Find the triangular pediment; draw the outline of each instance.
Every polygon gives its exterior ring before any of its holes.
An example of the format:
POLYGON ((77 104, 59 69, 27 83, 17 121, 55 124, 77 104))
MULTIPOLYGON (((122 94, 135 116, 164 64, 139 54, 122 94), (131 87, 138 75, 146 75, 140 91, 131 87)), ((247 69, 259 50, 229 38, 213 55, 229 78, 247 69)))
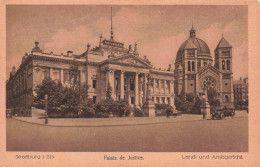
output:
POLYGON ((201 71, 198 72, 199 76, 200 76, 204 75, 208 73, 211 73, 217 76, 221 75, 220 74, 220 71, 214 67, 210 64, 206 66, 199 70, 201 71))
POLYGON ((108 59, 103 63, 116 64, 128 66, 138 67, 147 68, 152 68, 152 65, 139 57, 140 56, 132 55, 124 55, 122 56, 108 59))

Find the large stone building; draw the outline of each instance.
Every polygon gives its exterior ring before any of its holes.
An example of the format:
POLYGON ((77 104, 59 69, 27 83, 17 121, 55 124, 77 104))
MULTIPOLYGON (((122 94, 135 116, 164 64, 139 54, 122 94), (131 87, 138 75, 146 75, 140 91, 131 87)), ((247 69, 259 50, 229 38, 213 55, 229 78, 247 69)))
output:
POLYGON ((234 81, 233 87, 234 91, 234 104, 240 105, 246 102, 248 102, 248 77, 247 77, 243 79, 241 77, 240 80, 238 80, 234 81))
POLYGON ((124 43, 115 41, 112 27, 111 25, 111 35, 110 39, 103 39, 101 34, 99 45, 93 48, 88 44, 85 52, 79 55, 73 54, 73 51, 68 51, 66 55, 61 54, 59 55, 52 53, 44 53, 39 46, 39 42, 35 42, 35 46, 32 50, 30 54, 24 54, 21 64, 17 71, 13 66, 7 85, 7 108, 14 108, 21 110, 29 109, 31 107, 33 96, 35 95, 34 91, 37 85, 41 84, 43 79, 50 78, 54 80, 59 80, 64 86, 69 86, 70 78, 70 69, 76 61, 78 68, 78 81, 82 84, 86 84, 90 86, 86 93, 94 102, 98 102, 106 97, 105 93, 109 82, 112 87, 112 97, 115 99, 125 99, 128 103, 134 107, 141 108, 146 100, 147 84, 147 76, 150 76, 152 84, 152 98, 155 103, 164 103, 174 106, 174 72, 170 65, 168 70, 155 69, 146 56, 142 57, 138 52, 137 43, 134 44, 134 49, 130 44, 129 48, 125 48, 124 43))
POLYGON ((176 56, 175 65, 175 72, 176 76, 175 83, 175 94, 179 95, 184 94, 192 94, 196 96, 204 94, 206 90, 213 88, 217 91, 217 95, 222 105, 233 105, 233 88, 232 57, 232 47, 229 43, 223 36, 219 42, 215 50, 215 64, 213 64, 213 59, 210 52, 208 45, 202 40, 196 37, 196 31, 192 25, 189 38, 183 42, 178 51, 176 56))

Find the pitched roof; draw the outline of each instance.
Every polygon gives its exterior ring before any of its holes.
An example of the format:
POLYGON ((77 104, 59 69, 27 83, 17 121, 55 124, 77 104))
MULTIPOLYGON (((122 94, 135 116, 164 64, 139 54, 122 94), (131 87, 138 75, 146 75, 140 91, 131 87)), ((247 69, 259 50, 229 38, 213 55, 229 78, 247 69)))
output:
POLYGON ((152 68, 152 65, 146 61, 139 57, 133 54, 124 54, 126 55, 121 55, 123 56, 109 58, 100 63, 100 64, 104 64, 108 63, 113 64, 117 64, 129 66, 139 67, 148 68, 152 68))
POLYGON ((210 70, 211 71, 212 71, 218 75, 221 73, 218 69, 211 65, 211 63, 207 65, 202 68, 198 71, 198 74, 201 75, 206 72, 210 70))
POLYGON ((222 37, 216 48, 216 49, 219 48, 225 48, 232 47, 226 39, 222 36, 222 37))

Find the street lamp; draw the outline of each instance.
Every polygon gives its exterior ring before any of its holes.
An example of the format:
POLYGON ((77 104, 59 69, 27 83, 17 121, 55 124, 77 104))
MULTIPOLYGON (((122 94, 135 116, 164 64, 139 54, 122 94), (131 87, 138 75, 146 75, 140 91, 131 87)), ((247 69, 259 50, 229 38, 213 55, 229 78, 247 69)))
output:
POLYGON ((48 96, 46 93, 44 97, 45 103, 45 124, 48 124, 48 119, 47 108, 48 96))

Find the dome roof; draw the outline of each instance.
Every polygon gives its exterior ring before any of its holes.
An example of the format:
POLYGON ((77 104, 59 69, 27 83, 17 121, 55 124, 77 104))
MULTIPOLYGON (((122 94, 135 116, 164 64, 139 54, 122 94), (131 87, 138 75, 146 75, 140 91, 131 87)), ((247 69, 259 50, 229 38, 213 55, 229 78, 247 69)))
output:
POLYGON ((192 25, 192 29, 190 31, 190 35, 189 39, 185 40, 180 47, 177 53, 177 59, 182 57, 183 54, 185 49, 197 49, 197 55, 206 55, 210 56, 210 51, 208 45, 202 40, 196 37, 195 30, 192 25))

